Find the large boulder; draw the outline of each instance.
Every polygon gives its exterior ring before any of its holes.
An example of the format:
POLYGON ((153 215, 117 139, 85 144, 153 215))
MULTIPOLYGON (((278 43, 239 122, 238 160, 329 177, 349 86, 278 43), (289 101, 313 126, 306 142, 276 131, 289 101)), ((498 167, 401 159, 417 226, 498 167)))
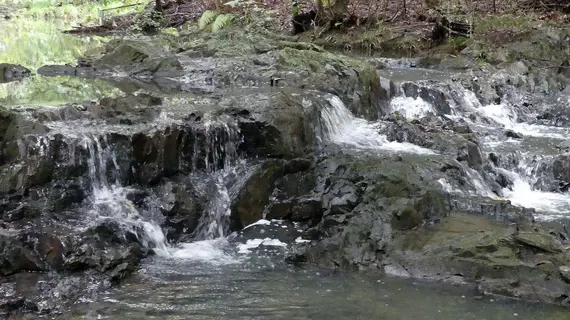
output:
POLYGON ((570 287, 558 270, 570 262, 567 252, 560 240, 542 228, 531 224, 519 224, 510 228, 487 217, 456 213, 439 223, 412 231, 398 234, 394 240, 395 246, 399 249, 392 252, 392 258, 405 268, 409 276, 421 278, 443 279, 459 276, 466 281, 476 284, 483 293, 505 295, 521 299, 560 304, 568 304, 567 294, 570 287))
POLYGON ((152 43, 130 40, 116 40, 110 42, 107 46, 107 52, 98 59, 92 61, 92 66, 99 70, 106 70, 116 72, 125 72, 131 76, 148 78, 159 77, 176 77, 182 75, 182 66, 176 57, 171 53, 163 49, 162 46, 152 43))

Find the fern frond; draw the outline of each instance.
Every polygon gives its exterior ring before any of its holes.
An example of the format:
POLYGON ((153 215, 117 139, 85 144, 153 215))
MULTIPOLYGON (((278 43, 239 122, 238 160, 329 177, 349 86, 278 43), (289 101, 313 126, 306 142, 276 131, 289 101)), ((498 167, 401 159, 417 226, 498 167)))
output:
POLYGON ((231 22, 233 18, 233 14, 221 14, 216 17, 216 18, 212 25, 212 32, 215 32, 228 26, 231 22))
POLYGON ((205 28, 213 22, 219 15, 219 13, 215 11, 208 10, 204 12, 203 13, 198 21, 198 25, 199 29, 203 29, 205 28))

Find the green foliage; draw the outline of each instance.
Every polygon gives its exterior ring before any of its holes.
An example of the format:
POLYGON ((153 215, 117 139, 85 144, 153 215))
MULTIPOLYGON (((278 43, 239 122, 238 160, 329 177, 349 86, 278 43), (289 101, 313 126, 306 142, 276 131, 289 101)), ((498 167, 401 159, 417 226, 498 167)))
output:
POLYGON ((30 19, 19 17, 7 21, 0 25, 0 61, 7 63, 12 63, 19 64, 31 69, 35 69, 47 64, 72 64, 76 63, 78 57, 82 56, 86 50, 99 46, 105 41, 104 38, 96 37, 78 37, 71 35, 62 33, 61 31, 71 27, 65 21, 44 19, 30 19))
POLYGON ((216 18, 219 14, 218 12, 210 10, 206 10, 208 11, 203 12, 198 22, 198 25, 200 29, 204 29, 212 23, 216 18))
POLYGON ((458 53, 465 48, 466 48, 469 40, 469 38, 463 37, 453 37, 448 40, 448 43, 451 47, 454 52, 454 53, 458 53))
POLYGON ((85 79, 70 77, 48 77, 34 76, 18 82, 12 82, 0 84, 0 105, 7 106, 17 106, 24 105, 28 106, 55 105, 72 102, 81 102, 87 100, 98 99, 107 96, 114 96, 120 94, 121 91, 111 84, 97 79, 85 79))
POLYGON ((203 13, 198 22, 198 27, 202 30, 209 28, 213 32, 220 30, 230 25, 234 17, 232 14, 221 14, 215 11, 208 10, 203 13))
POLYGON ((231 22, 233 18, 233 15, 229 14, 221 14, 216 17, 216 19, 212 25, 212 32, 215 32, 228 26, 231 22))
POLYGON ((138 16, 134 25, 132 28, 133 31, 140 31, 150 33, 154 33, 158 31, 166 22, 164 15, 160 12, 153 10, 146 10, 138 16))

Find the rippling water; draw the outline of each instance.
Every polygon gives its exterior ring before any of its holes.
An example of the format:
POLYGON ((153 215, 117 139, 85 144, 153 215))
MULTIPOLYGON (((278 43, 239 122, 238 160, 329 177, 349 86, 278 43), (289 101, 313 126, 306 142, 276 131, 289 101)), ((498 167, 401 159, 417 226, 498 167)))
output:
POLYGON ((261 256, 253 256, 239 263, 220 263, 215 259, 210 262, 155 258, 147 263, 137 276, 128 280, 121 288, 109 292, 98 301, 89 305, 83 312, 93 316, 99 315, 101 319, 303 319, 360 319, 413 320, 528 319, 568 319, 568 313, 566 309, 479 296, 463 286, 441 285, 403 279, 385 278, 360 274, 350 274, 318 269, 298 269, 271 263, 272 259, 261 256))

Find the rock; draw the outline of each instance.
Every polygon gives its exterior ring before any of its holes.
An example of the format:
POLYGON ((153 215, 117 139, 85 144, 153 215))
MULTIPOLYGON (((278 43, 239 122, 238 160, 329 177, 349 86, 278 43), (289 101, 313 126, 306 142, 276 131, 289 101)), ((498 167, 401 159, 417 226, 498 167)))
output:
POLYGON ((570 140, 565 140, 557 145, 556 148, 557 148, 563 152, 569 152, 570 150, 570 140))
POLYGON ((522 244, 545 252, 552 253, 562 252, 562 247, 560 242, 548 233, 530 232, 519 232, 513 237, 516 241, 522 244))
POLYGON ((32 72, 28 69, 19 65, 4 63, 0 63, 0 83, 4 83, 13 81, 17 81, 30 76, 32 72))
POLYGON ((566 266, 560 266, 559 268, 560 276, 565 282, 570 284, 570 267, 566 266))
POLYGON ((467 134, 472 133, 472 132, 469 126, 464 124, 460 124, 453 127, 453 131, 460 134, 467 134))
POLYGON ((31 301, 25 298, 21 297, 16 297, 18 298, 14 298, 3 300, 5 301, 0 301, 0 315, 11 315, 19 312, 24 313, 37 312, 39 309, 37 305, 31 301))
POLYGON ((523 137, 523 135, 519 133, 515 132, 512 130, 507 130, 505 133, 506 137, 511 138, 518 139, 522 139, 523 137))
POLYGON ((63 268, 65 249, 61 241, 55 235, 42 234, 38 239, 37 250, 40 255, 48 264, 52 269, 59 270, 63 268))
POLYGON ((48 267, 42 260, 39 255, 21 241, 15 237, 6 235, 0 234, 0 275, 5 276, 20 272, 29 271, 47 271, 48 267))
POLYGON ((314 150, 316 142, 314 124, 317 118, 317 111, 325 105, 322 98, 309 95, 300 95, 284 92, 267 96, 258 94, 234 96, 223 99, 220 104, 228 107, 225 112, 237 115, 239 129, 244 138, 240 149, 249 154, 264 157, 282 157, 291 159, 309 154, 314 150), (236 110, 235 105, 245 106, 240 110, 236 110))
MULTIPOLYGON (((82 271, 88 269, 95 269, 101 272, 107 272, 112 270, 122 263, 136 264, 148 254, 148 248, 152 248, 153 243, 146 244, 146 248, 142 248, 139 242, 139 236, 121 228, 117 222, 111 221, 106 221, 96 227, 87 229, 83 234, 69 237, 65 242, 66 252, 64 259, 64 267, 71 271, 82 271)), ((124 270, 117 273, 122 275, 124 270)))
POLYGON ((134 40, 113 40, 107 46, 107 52, 98 59, 92 61, 93 67, 97 69, 112 72, 122 71, 127 73, 132 76, 148 78, 163 77, 176 77, 182 75, 182 66, 176 57, 172 54, 163 50, 161 46, 134 40))
POLYGON ((483 162, 482 156, 479 147, 475 143, 469 142, 459 150, 457 158, 458 161, 466 161, 470 167, 475 168, 479 168, 482 166, 483 162))
MULTIPOLYGON (((166 217, 163 226, 166 230, 167 237, 169 241, 177 242, 186 235, 192 234, 198 226, 199 220, 207 205, 206 200, 203 195, 197 191, 190 181, 185 181, 180 181, 167 182, 162 186, 157 189, 156 194, 162 197, 164 202, 160 207, 162 214, 166 217)), ((155 202, 155 198, 150 198, 148 202, 155 202)), ((150 208, 153 203, 147 203, 150 208)), ((205 193, 206 189, 201 192, 205 193)))
POLYGON ((256 169, 245 183, 234 200, 231 205, 231 210, 232 230, 240 230, 244 227, 261 219, 263 211, 269 202, 269 197, 274 188, 275 182, 280 176, 283 176, 283 164, 279 161, 270 161, 264 163, 256 169))
POLYGON ((451 114, 451 107, 448 101, 448 97, 446 97, 445 93, 434 88, 427 86, 422 86, 412 82, 405 82, 402 86, 405 96, 415 98, 420 98, 434 106, 437 112, 437 115, 451 114))

